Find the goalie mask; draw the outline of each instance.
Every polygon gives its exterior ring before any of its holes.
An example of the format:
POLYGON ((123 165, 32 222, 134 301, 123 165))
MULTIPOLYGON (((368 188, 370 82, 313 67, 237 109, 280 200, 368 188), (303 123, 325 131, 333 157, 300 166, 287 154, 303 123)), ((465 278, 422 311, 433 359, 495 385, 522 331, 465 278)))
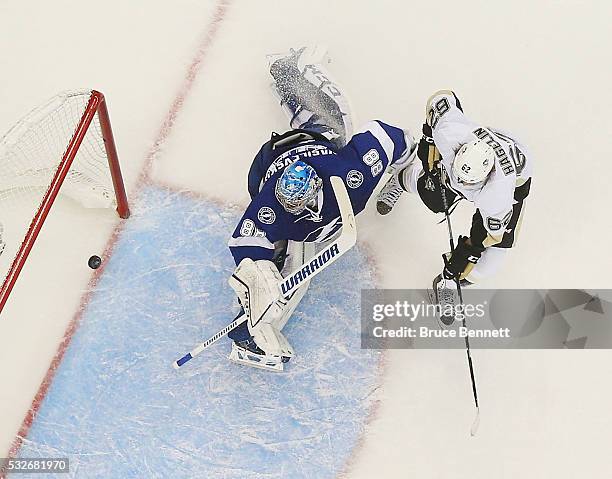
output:
POLYGON ((488 145, 483 139, 478 139, 462 146, 456 155, 452 165, 452 171, 456 178, 462 183, 472 185, 484 182, 494 167, 495 153, 492 147, 488 145))
POLYGON ((295 215, 302 213, 306 208, 309 203, 315 200, 322 186, 322 181, 313 167, 302 161, 298 161, 286 167, 276 184, 275 191, 276 198, 286 211, 295 215))

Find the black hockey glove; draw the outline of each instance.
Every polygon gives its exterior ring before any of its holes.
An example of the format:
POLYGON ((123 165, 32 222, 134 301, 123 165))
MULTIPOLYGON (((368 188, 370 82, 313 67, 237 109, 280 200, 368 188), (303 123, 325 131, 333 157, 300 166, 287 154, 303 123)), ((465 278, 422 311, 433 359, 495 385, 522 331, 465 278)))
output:
POLYGON ((445 266, 443 272, 443 276, 447 279, 455 279, 464 272, 469 263, 476 264, 481 255, 482 249, 468 244, 468 237, 464 236, 460 236, 458 242, 449 259, 444 255, 445 266))
POLYGON ((427 175, 436 175, 437 170, 436 165, 440 158, 439 153, 434 143, 432 129, 426 122, 422 128, 423 134, 419 142, 417 150, 417 154, 423 165, 424 170, 427 175))

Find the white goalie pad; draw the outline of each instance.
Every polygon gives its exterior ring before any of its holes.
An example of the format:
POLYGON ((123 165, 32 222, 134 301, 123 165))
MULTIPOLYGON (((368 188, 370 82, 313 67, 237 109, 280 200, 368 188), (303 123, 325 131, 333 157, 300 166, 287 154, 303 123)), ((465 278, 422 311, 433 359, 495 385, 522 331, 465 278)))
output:
MULTIPOLYGON (((288 298, 283 298, 280 294, 278 287, 278 282, 283 279, 273 262, 264 260, 254 261, 246 257, 239 265, 230 279, 229 283, 235 291, 247 315, 247 326, 257 345, 268 354, 278 356, 293 357, 294 350, 281 332, 308 289, 309 281, 305 283, 288 298)), ((315 245, 311 243, 305 243, 289 241, 286 252, 287 256, 283 271, 291 272, 315 254, 315 245)))
MULTIPOLYGON (((285 337, 281 332, 285 326, 306 293, 309 287, 310 281, 306 281, 302 286, 293 293, 290 297, 286 299, 281 312, 275 316, 269 316, 270 322, 263 321, 260 323, 261 327, 255 327, 251 331, 258 346, 268 354, 288 357, 292 357, 294 353, 293 349, 285 337)), ((289 241, 287 248, 287 257, 282 271, 283 275, 290 273, 303 264, 315 254, 316 248, 314 243, 309 243, 289 241)))
POLYGON ((326 66, 330 61, 326 47, 316 45, 292 49, 288 52, 268 55, 267 57, 271 73, 276 82, 272 84, 272 90, 275 96, 280 100, 283 110, 288 117, 292 128, 310 128, 318 130, 331 140, 335 139, 334 134, 342 138, 342 145, 353 135, 352 118, 350 104, 343 90, 333 78, 326 66))
POLYGON ((283 279, 272 261, 264 260, 253 261, 249 258, 245 258, 240 263, 228 281, 229 285, 234 289, 247 316, 247 322, 252 335, 255 327, 262 321, 270 323, 282 314, 282 309, 286 301, 282 298, 278 286, 278 282, 283 279))
POLYGON ((285 337, 275 326, 269 323, 260 323, 253 334, 255 342, 267 355, 290 358, 294 356, 294 350, 285 337))

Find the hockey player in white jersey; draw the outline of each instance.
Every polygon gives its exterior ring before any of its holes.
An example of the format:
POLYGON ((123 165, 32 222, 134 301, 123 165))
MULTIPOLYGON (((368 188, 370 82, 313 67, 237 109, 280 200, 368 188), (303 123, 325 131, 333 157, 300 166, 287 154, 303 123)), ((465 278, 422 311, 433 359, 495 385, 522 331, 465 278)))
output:
POLYGON ((353 135, 350 113, 346 99, 323 65, 324 52, 319 49, 303 48, 269 58, 273 92, 289 119, 292 130, 280 135, 275 134, 262 147, 253 162, 248 175, 248 187, 251 199, 228 244, 237 266, 229 282, 239 298, 246 320, 227 334, 233 340, 230 360, 246 365, 277 371, 283 370, 283 364, 293 356, 293 348, 281 331, 308 288, 308 280, 288 298, 283 297, 278 286, 284 276, 311 260, 315 252, 315 244, 331 240, 342 227, 338 201, 331 184, 331 177, 341 178, 355 216, 361 212, 389 166, 406 160, 414 147, 403 130, 379 121, 371 121, 353 135))
POLYGON ((496 272, 503 262, 509 248, 514 245, 520 229, 524 203, 531 186, 532 161, 524 145, 508 133, 478 124, 465 115, 461 103, 453 91, 443 90, 433 94, 426 104, 426 120, 423 126, 423 134, 413 155, 406 165, 396 169, 395 174, 381 191, 377 199, 377 208, 380 214, 386 215, 390 212, 403 192, 417 193, 428 208, 437 213, 444 211, 441 188, 445 188, 448 206, 462 199, 472 202, 476 207, 469 235, 459 237, 455 250, 446 255, 443 273, 434 280, 434 291, 447 295, 456 288, 450 282, 458 277, 464 284, 477 283, 496 272))

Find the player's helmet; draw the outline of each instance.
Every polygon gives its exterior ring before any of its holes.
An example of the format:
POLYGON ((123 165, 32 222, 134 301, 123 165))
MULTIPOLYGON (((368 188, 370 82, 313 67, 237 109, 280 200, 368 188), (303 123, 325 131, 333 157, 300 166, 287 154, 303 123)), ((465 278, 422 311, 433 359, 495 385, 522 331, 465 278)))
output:
POLYGON ((304 211, 309 202, 313 201, 316 197, 322 186, 322 181, 313 167, 302 161, 298 161, 286 167, 276 184, 275 191, 276 198, 286 211, 293 214, 299 214, 304 211))
POLYGON ((461 182, 467 184, 477 184, 485 181, 493 168, 495 159, 495 152, 491 146, 481 139, 477 139, 462 146, 456 155, 452 165, 452 170, 456 178, 461 182))

